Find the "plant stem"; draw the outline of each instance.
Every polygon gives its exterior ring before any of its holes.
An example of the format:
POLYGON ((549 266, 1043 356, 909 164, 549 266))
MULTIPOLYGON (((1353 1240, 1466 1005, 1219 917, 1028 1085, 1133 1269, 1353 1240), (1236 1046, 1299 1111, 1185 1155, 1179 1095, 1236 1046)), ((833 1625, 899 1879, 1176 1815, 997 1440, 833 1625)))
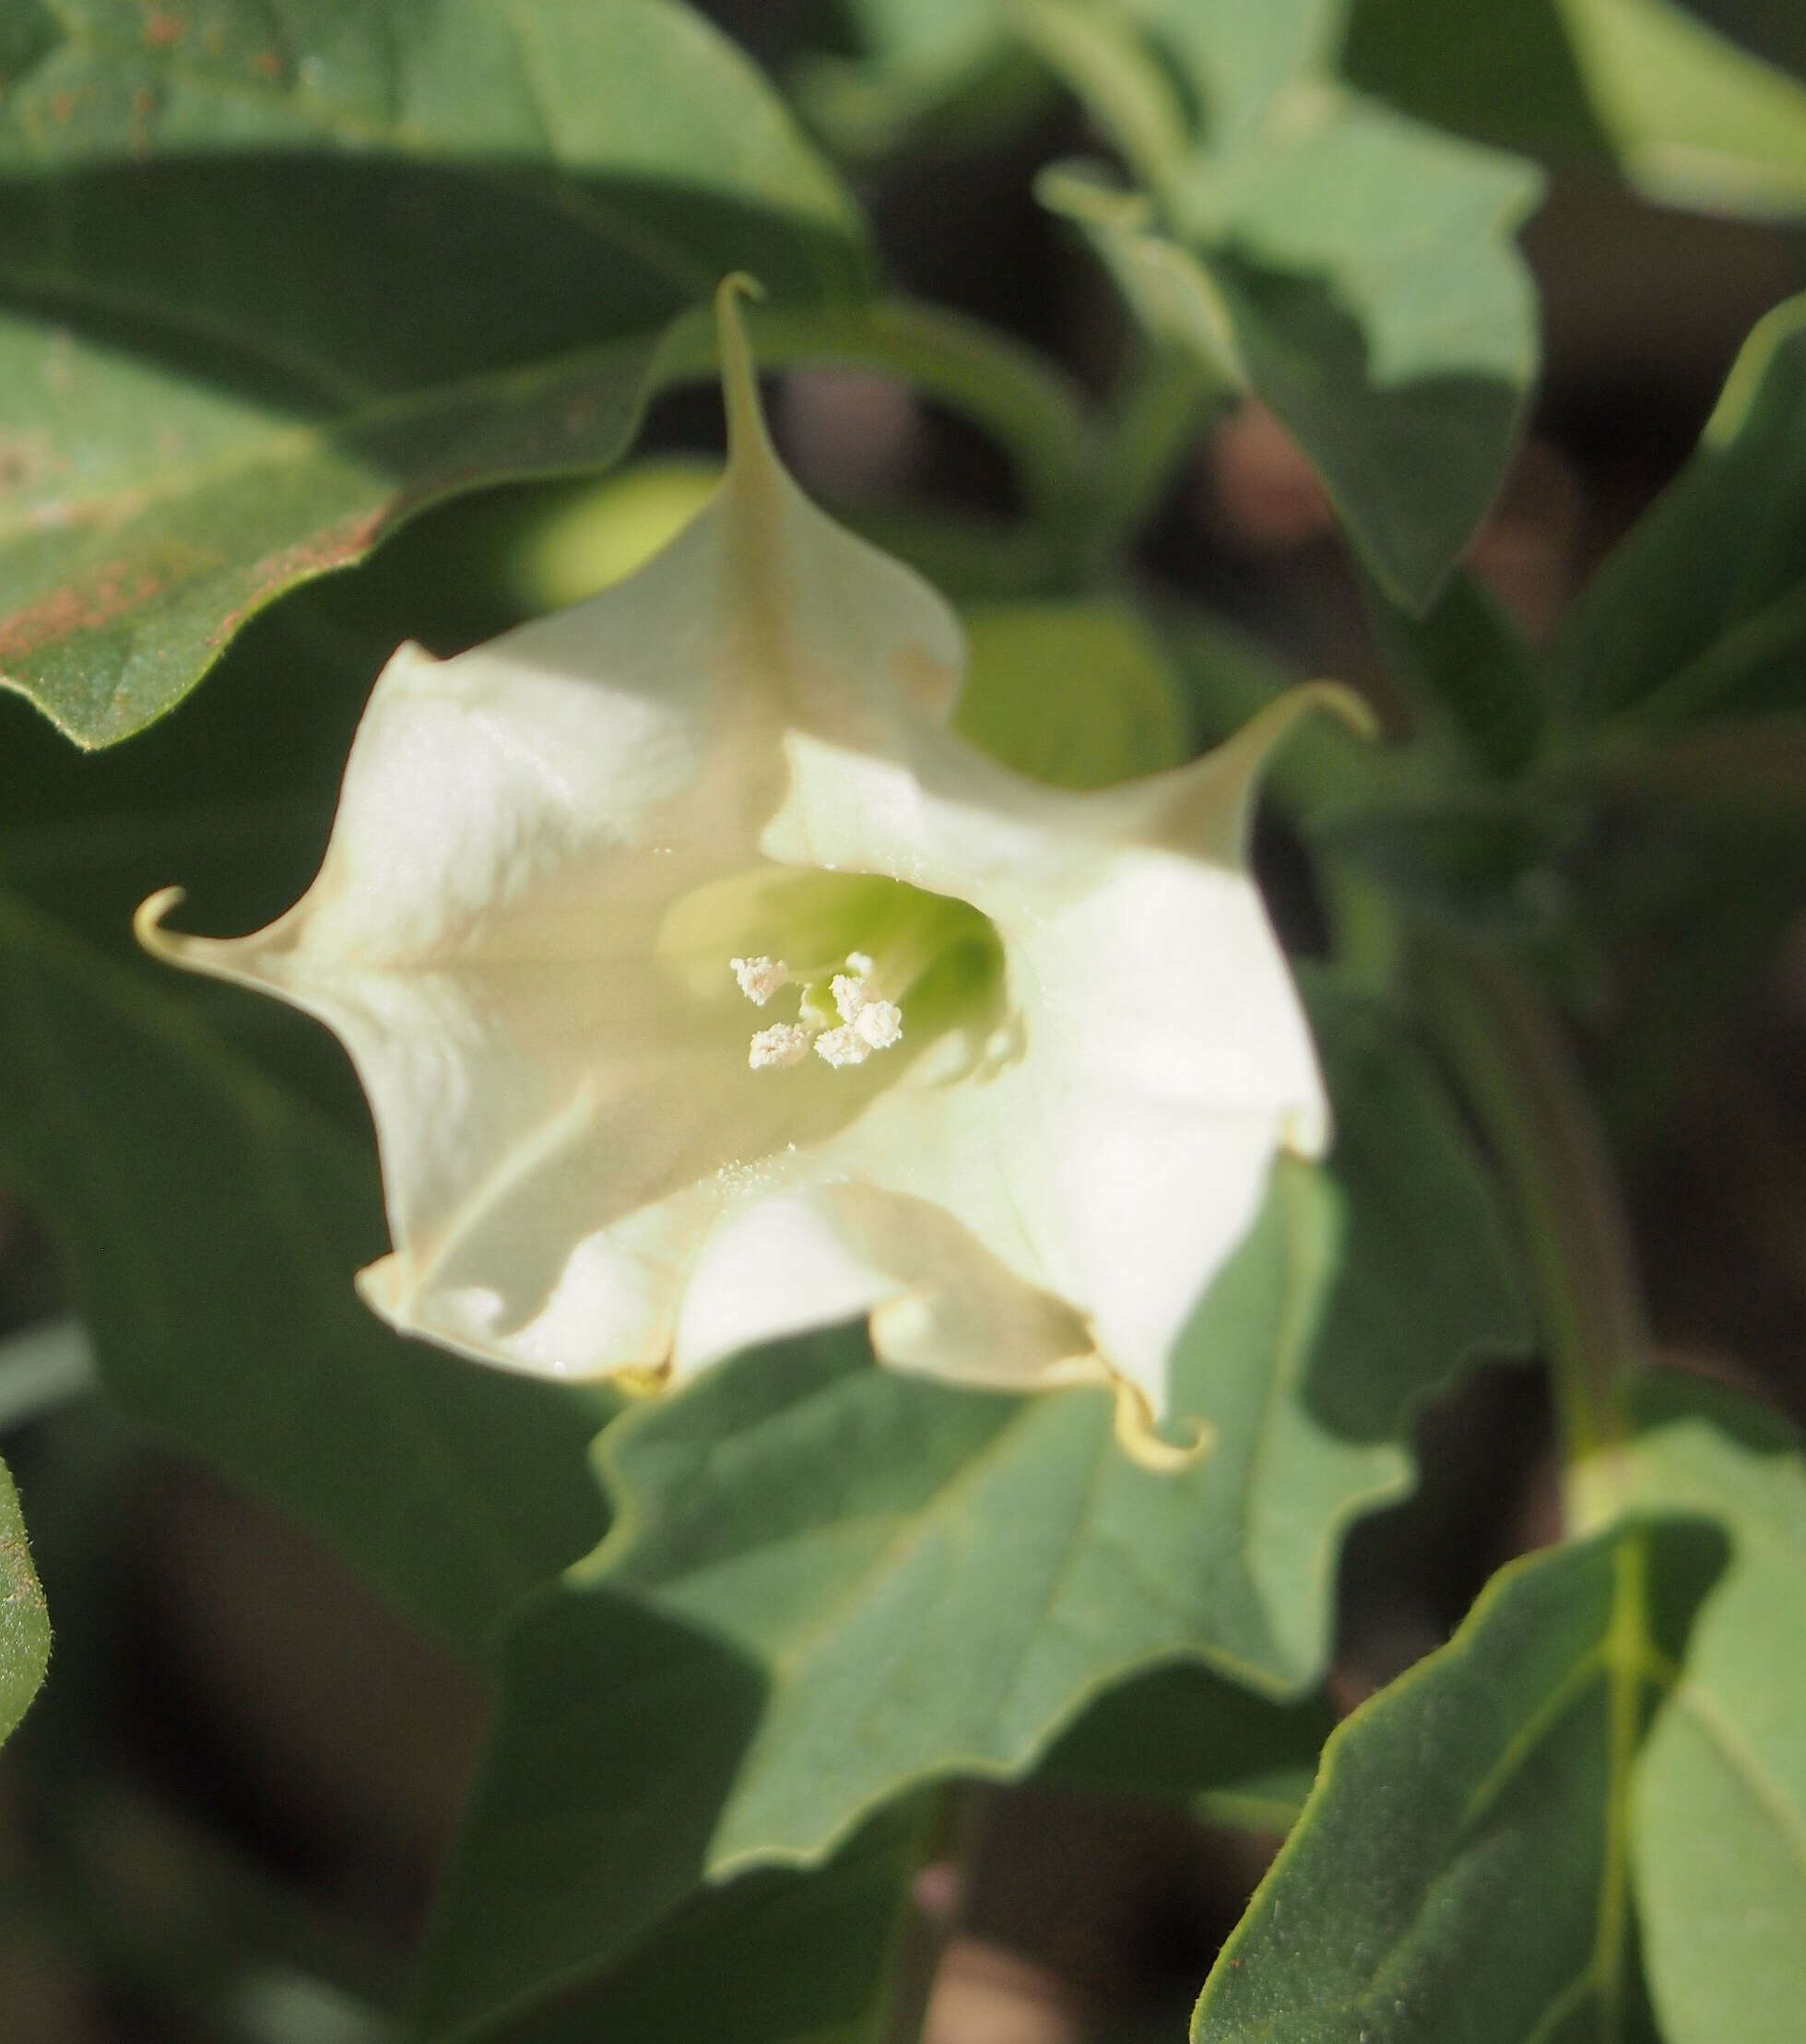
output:
POLYGON ((1196 356, 1174 348, 1149 349, 1130 371, 1105 426, 1097 498, 1088 543, 1092 561, 1102 570, 1114 563, 1157 505, 1174 470, 1226 391, 1211 380, 1196 356))
POLYGON ((1396 992, 1404 972, 1407 956, 1404 923, 1390 894, 1348 859, 1319 858, 1316 872, 1330 926, 1337 969, 1344 983, 1375 998, 1388 998, 1396 992))
POLYGON ((1426 951, 1418 963, 1428 1012, 1497 1161, 1517 1213, 1551 1364, 1572 1501, 1582 1465, 1607 1460, 1627 1434, 1623 1397, 1627 1378, 1644 1364, 1647 1344, 1627 1223, 1599 1125, 1570 1047, 1550 1006, 1505 968, 1478 956, 1426 951))
POLYGON ((919 2044, 942 1960, 964 1913, 964 1887, 974 1868, 997 1790, 988 1784, 956 1780, 940 1787, 924 1828, 918 1869, 940 1860, 953 1862, 961 1886, 950 1913, 938 1919, 922 1912, 908 1899, 891 1966, 890 1991, 881 2027, 882 2044, 919 2044))

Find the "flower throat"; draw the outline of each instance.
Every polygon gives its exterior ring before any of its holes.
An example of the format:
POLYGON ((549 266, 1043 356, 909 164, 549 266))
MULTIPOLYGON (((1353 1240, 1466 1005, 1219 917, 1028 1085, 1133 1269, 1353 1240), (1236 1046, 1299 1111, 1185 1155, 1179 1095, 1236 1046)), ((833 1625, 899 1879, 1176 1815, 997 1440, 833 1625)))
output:
POLYGON ((700 993, 737 987, 740 997, 773 1018, 750 1034, 747 1062, 756 1072, 797 1066, 813 1055, 834 1070, 857 1067, 907 1041, 916 1047, 950 1028, 981 1025, 993 1018, 1003 983, 1003 947, 990 921, 970 904, 885 878, 771 868, 709 883, 675 904, 658 946, 700 993))

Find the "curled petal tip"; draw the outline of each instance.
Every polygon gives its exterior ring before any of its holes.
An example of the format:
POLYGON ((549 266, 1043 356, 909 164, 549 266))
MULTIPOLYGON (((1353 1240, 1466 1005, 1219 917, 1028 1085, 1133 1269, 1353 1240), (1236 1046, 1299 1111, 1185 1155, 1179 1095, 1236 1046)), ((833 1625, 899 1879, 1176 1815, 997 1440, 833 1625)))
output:
POLYGON ((185 899, 185 891, 178 885, 160 888, 140 904, 134 916, 134 935, 144 950, 160 958, 171 959, 179 956, 183 941, 179 936, 164 931, 163 919, 185 899))
POLYGON ((1181 845, 1217 863, 1239 868, 1245 867, 1247 832, 1259 783, 1272 757, 1307 713, 1326 711, 1363 738, 1378 736, 1377 721, 1364 699, 1352 688, 1333 680, 1316 680, 1296 685, 1269 702, 1218 748, 1167 778, 1168 792, 1153 828, 1156 840, 1181 845))
POLYGON ((725 277, 718 285, 714 299, 720 362, 727 425, 730 460, 758 455, 773 461, 758 392, 757 373, 740 315, 739 301, 763 299, 764 289, 750 274, 738 270, 725 277))
POLYGON ((1120 1378, 1115 1384, 1115 1436, 1125 1453, 1139 1466, 1155 1473, 1174 1473, 1197 1467, 1213 1452, 1217 1443, 1217 1430, 1202 1419, 1191 1417, 1186 1423, 1193 1437, 1183 1445, 1169 1441, 1156 1432, 1152 1412, 1145 1395, 1135 1386, 1120 1378))
POLYGON ((354 1287, 364 1303, 381 1317, 406 1332, 406 1286, 403 1281, 399 1257, 391 1253, 359 1270, 353 1277, 354 1287))
POLYGON ((1363 738, 1374 739, 1380 734, 1377 718, 1364 697, 1349 684, 1321 678, 1297 684, 1264 706, 1229 743, 1250 751, 1257 762, 1263 762, 1308 712, 1324 712, 1337 718, 1344 727, 1363 738))
POLYGON ((767 294, 763 284, 748 271, 737 270, 725 276, 716 288, 715 301, 718 317, 728 317, 736 311, 735 301, 741 298, 753 301, 762 301, 767 294))
POLYGON ((1291 695, 1299 699, 1300 709, 1316 708, 1331 714, 1357 736, 1372 741, 1380 736, 1380 725, 1373 707, 1362 694, 1348 684, 1329 679, 1316 679, 1300 685, 1291 695))

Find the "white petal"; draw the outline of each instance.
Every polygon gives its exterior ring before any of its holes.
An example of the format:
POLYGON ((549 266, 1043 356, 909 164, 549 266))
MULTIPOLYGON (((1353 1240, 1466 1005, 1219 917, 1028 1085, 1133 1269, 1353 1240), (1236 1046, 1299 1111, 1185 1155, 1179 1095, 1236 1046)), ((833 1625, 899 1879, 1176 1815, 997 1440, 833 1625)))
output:
POLYGON ((1113 1372, 1163 1412, 1173 1339, 1255 1214, 1277 1146, 1321 1151, 1328 1118, 1308 1032, 1241 851, 1258 763, 1302 699, 1280 703, 1227 748, 1179 773, 1084 796, 1033 786, 982 758, 944 728, 962 648, 951 612, 916 576, 833 526, 796 490, 772 455, 730 304, 723 318, 732 445, 723 489, 667 549, 598 597, 444 663, 405 646, 380 677, 354 745, 330 846, 316 882, 289 914, 255 936, 228 942, 163 933, 166 894, 140 912, 144 940, 179 963, 275 991, 329 1022, 350 1050, 375 1117, 395 1251, 362 1277, 372 1305, 407 1330, 507 1366, 567 1376, 670 1366, 679 1376, 744 1343, 868 1311, 879 1353, 900 1366, 1015 1388, 1113 1372), (801 1022, 750 1032, 747 1001, 774 995, 795 872, 880 876, 974 905, 992 921, 1007 962, 1000 1007, 936 1038, 910 995, 865 998, 872 960, 852 953, 809 1056, 789 1062, 801 1022))

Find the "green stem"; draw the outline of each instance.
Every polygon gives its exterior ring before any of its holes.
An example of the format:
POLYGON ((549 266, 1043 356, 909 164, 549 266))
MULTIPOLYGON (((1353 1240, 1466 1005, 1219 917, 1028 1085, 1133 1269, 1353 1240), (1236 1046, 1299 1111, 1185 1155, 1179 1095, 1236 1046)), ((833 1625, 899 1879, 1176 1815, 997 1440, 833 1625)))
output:
MULTIPOLYGON (((814 308, 751 306, 746 314, 756 357, 763 369, 832 364, 891 373, 963 415, 990 433, 1011 457, 1028 513, 1052 545, 1075 546, 1071 536, 1086 529, 1097 470, 1094 430, 1081 392, 1056 366, 977 320, 927 304, 893 300, 862 305, 814 308)), ((713 325, 701 317, 684 320, 673 330, 661 360, 658 381, 667 385, 714 373, 715 350, 713 325)))
POLYGON ((1406 967, 1406 944, 1403 920, 1391 895, 1351 860, 1321 857, 1316 868, 1331 929, 1335 959, 1340 981, 1361 992, 1384 999, 1395 994, 1406 967))
POLYGON ((1627 1428, 1623 1402, 1626 1381, 1647 1356, 1647 1340, 1625 1216, 1595 1111, 1559 1024, 1547 1004, 1506 970, 1488 960, 1440 951, 1419 961, 1427 1008, 1503 1173, 1520 1226, 1554 1381, 1564 1449, 1571 1476, 1623 1443, 1627 1428))
POLYGON ((1104 427, 1097 500, 1088 543, 1092 561, 1101 570, 1115 561, 1126 549, 1160 501, 1173 473, 1225 394, 1222 385, 1213 383, 1196 356, 1184 350, 1163 349, 1148 351, 1130 373, 1104 427))
MULTIPOLYGON (((879 2032, 884 2044, 919 2044, 945 1951, 958 1929, 965 1899, 961 1894, 950 1917, 931 1920, 905 1899, 904 1917, 890 1971, 890 1988, 879 2032)), ((996 1790, 986 1784, 954 1780, 938 1790, 922 1832, 923 1847, 915 1861, 919 1869, 942 1859, 953 1861, 963 1882, 974 1868, 996 1790)))

